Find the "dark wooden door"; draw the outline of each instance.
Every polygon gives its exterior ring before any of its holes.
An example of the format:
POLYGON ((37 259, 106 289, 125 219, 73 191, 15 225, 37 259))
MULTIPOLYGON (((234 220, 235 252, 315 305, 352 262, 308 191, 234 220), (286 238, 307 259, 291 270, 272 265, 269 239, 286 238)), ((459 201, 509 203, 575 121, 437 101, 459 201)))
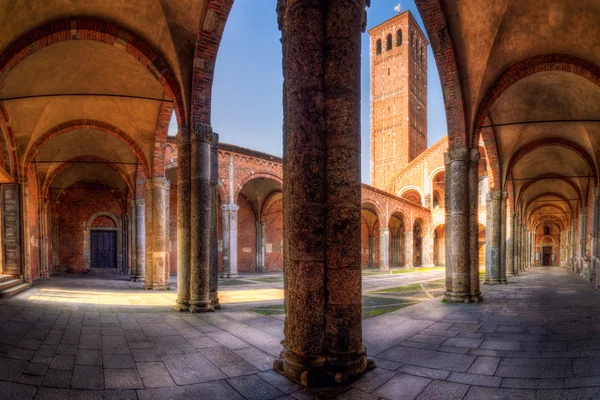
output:
POLYGON ((543 247, 542 250, 543 254, 542 255, 542 265, 545 266, 550 266, 552 263, 552 258, 551 260, 552 254, 552 247, 543 247))
POLYGON ((109 231, 91 230, 91 268, 116 268, 116 231, 109 231))

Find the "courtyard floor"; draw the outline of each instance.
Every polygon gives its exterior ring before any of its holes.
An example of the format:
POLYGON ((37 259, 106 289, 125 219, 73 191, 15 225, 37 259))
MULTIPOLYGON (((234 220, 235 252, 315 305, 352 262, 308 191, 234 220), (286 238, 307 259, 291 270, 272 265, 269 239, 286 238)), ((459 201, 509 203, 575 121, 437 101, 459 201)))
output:
POLYGON ((171 311, 176 291, 152 292, 140 290, 140 284, 102 276, 67 276, 36 282, 32 289, 11 299, 0 301, 0 399, 211 399, 299 399, 322 398, 355 399, 600 399, 600 294, 585 280, 560 267, 532 268, 522 276, 509 278, 509 285, 483 286, 485 300, 482 304, 454 305, 440 302, 438 283, 445 273, 441 269, 395 274, 365 274, 363 278, 363 299, 382 312, 372 313, 363 320, 363 341, 379 367, 347 386, 308 392, 270 369, 279 353, 283 336, 282 286, 281 274, 248 274, 234 281, 221 282, 220 293, 223 309, 215 313, 195 315, 171 311), (389 309, 403 302, 411 305, 389 309))

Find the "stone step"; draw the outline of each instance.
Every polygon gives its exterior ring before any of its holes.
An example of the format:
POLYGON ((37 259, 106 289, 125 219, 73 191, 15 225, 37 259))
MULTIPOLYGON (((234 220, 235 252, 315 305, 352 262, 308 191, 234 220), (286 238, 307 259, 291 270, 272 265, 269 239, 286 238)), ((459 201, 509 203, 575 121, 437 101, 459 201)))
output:
POLYGON ((31 287, 31 283, 21 283, 6 289, 0 291, 0 299, 4 299, 12 297, 30 288, 31 287))
POLYGON ((89 273, 91 274, 98 275, 114 275, 118 274, 118 268, 92 268, 89 273))
POLYGON ((6 289, 13 287, 22 283, 24 282, 20 279, 16 279, 18 278, 11 277, 12 279, 0 281, 0 291, 6 289))
POLYGON ((10 275, 0 274, 0 282, 4 282, 7 281, 14 279, 15 279, 14 276, 10 275))

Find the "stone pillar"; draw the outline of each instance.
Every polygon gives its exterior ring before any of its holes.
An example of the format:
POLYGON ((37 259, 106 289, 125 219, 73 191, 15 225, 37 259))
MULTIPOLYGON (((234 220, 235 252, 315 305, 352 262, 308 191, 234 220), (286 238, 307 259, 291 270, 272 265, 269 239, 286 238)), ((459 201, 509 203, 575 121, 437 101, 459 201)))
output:
POLYGON ((223 238, 223 271, 221 277, 226 279, 238 277, 237 262, 237 230, 238 212, 239 206, 232 203, 221 205, 222 214, 223 238))
POLYGON ((368 247, 369 255, 368 253, 369 258, 368 267, 370 268, 374 268, 374 235, 370 232, 368 239, 369 240, 368 247))
POLYGON ((282 359, 274 362, 275 369, 306 386, 335 382, 342 383, 363 373, 367 367, 366 350, 362 343, 361 300, 361 250, 360 122, 360 70, 361 36, 365 13, 365 0, 341 0, 337 1, 315 0, 280 0, 277 7, 279 24, 282 34, 284 87, 284 269, 286 318, 285 322, 282 359))
POLYGON ((48 200, 43 200, 41 212, 39 217, 40 221, 40 278, 49 278, 48 265, 49 254, 48 253, 48 238, 49 234, 48 223, 48 200))
POLYGON ((211 190, 211 215, 210 238, 210 261, 209 284, 209 294, 211 305, 214 309, 221 309, 218 296, 218 278, 219 274, 218 269, 218 199, 217 189, 218 179, 218 134, 214 133, 211 143, 211 176, 210 180, 211 190))
POLYGON ((145 243, 146 241, 145 250, 145 280, 144 289, 151 290, 152 288, 153 268, 153 253, 152 249, 153 241, 153 194, 152 179, 148 179, 144 181, 145 193, 144 206, 145 210, 145 243))
POLYGON ((152 211, 152 275, 147 274, 146 281, 151 280, 152 290, 165 290, 170 288, 168 262, 168 209, 170 185, 169 180, 163 177, 156 177, 152 179, 153 204, 152 211))
POLYGON ((136 245, 135 251, 136 253, 135 262, 136 262, 135 266, 132 270, 131 280, 138 282, 145 282, 146 272, 145 274, 146 266, 146 226, 145 219, 146 211, 144 199, 137 199, 135 202, 135 211, 136 237, 135 241, 136 245), (135 274, 132 273, 135 269, 135 274))
POLYGON ((446 164, 450 164, 450 186, 446 186, 446 191, 450 191, 451 223, 451 233, 450 238, 446 238, 446 248, 450 253, 450 264, 452 269, 451 288, 445 295, 445 301, 461 303, 469 302, 471 297, 470 288, 470 247, 471 243, 470 236, 471 227, 470 218, 472 203, 477 204, 477 199, 469 197, 470 185, 469 173, 470 155, 470 150, 466 148, 456 148, 445 152, 446 164))
POLYGON ((591 255, 591 267, 590 274, 589 278, 591 282, 596 282, 597 271, 598 265, 599 248, 600 230, 600 214, 599 210, 600 204, 600 187, 594 187, 593 192, 592 225, 591 255))
POLYGON ((507 276, 512 276, 517 275, 516 266, 514 261, 515 241, 515 226, 514 222, 515 220, 512 208, 509 206, 505 208, 506 210, 506 217, 505 219, 506 223, 505 230, 506 234, 505 247, 505 267, 507 276))
POLYGON ((500 257, 501 227, 501 216, 502 192, 498 189, 492 189, 487 193, 486 216, 487 220, 486 233, 486 271, 485 284, 497 284, 501 283, 500 272, 500 257))
POLYGON ((380 233, 380 263, 379 268, 382 270, 389 270, 389 228, 385 227, 381 227, 379 231, 380 233))
POLYGON ((500 260, 499 265, 500 279, 500 283, 507 283, 506 277, 507 275, 506 239, 507 219, 507 193, 503 191, 500 209, 501 214, 500 219, 500 260))
POLYGON ((479 224, 478 219, 479 203, 479 181, 478 176, 480 155, 478 149, 472 148, 469 152, 468 191, 468 213, 468 248, 467 252, 468 260, 468 269, 469 289, 470 297, 467 301, 480 302, 483 300, 480 290, 479 263, 479 224))
POLYGON ((405 252, 405 259, 404 268, 414 268, 414 242, 413 237, 414 235, 412 230, 405 232, 405 240, 404 244, 405 252))
POLYGON ((212 195, 210 182, 211 174, 211 143, 213 139, 212 128, 208 125, 200 123, 195 123, 191 139, 190 186, 191 209, 190 228, 190 306, 189 310, 194 313, 198 312, 215 311, 211 304, 209 283, 210 267, 212 195))
POLYGON ((444 199, 445 211, 444 238, 444 243, 445 251, 444 255, 445 259, 445 273, 446 293, 444 297, 446 300, 452 291, 452 276, 453 270, 451 262, 452 262, 450 255, 451 247, 449 247, 451 243, 452 228, 452 212, 451 193, 450 189, 452 185, 452 177, 451 170, 452 166, 450 157, 446 156, 444 158, 445 173, 444 177, 445 181, 444 199))
POLYGON ((589 276, 589 268, 585 268, 586 253, 587 241, 587 207, 583 206, 580 210, 580 236, 579 238, 580 242, 579 246, 578 263, 578 271, 581 275, 585 277, 589 276))
POLYGON ((256 221, 256 272, 264 272, 265 270, 265 227, 263 223, 259 220, 256 221))
POLYGON ((190 229, 191 207, 190 166, 191 162, 190 131, 188 127, 181 127, 176 137, 178 161, 177 178, 177 297, 174 309, 178 311, 188 311, 190 298, 190 241, 191 233, 190 229))

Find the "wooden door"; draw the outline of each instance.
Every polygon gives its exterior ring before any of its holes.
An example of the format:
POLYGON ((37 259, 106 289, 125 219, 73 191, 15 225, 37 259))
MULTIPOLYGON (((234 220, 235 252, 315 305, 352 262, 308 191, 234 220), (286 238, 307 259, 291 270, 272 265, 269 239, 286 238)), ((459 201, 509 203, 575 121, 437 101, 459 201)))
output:
POLYGON ((544 266, 548 266, 552 265, 552 258, 551 260, 552 254, 552 248, 553 247, 549 246, 547 247, 543 247, 542 250, 542 265, 544 266))
POLYGON ((91 230, 91 268, 116 268, 116 231, 111 231, 91 230))

